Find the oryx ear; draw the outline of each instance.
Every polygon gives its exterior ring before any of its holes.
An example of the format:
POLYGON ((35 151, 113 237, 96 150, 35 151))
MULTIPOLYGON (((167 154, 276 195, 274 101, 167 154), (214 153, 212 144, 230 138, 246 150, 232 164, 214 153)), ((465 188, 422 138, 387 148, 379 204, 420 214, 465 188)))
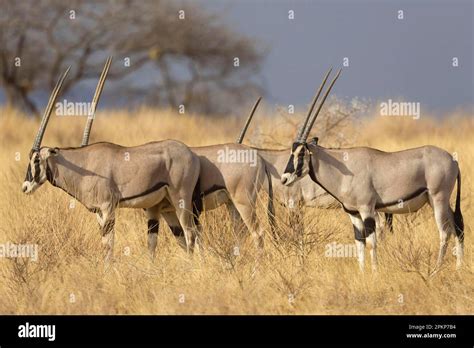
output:
POLYGON ((315 145, 319 144, 318 143, 319 138, 317 137, 313 137, 310 142, 311 144, 315 145))
POLYGON ((59 153, 59 148, 55 147, 56 148, 49 148, 48 150, 49 156, 57 156, 59 153))
POLYGON ((40 150, 40 154, 41 158, 45 160, 50 157, 53 156, 57 156, 59 153, 59 149, 57 148, 53 148, 45 147, 40 150))

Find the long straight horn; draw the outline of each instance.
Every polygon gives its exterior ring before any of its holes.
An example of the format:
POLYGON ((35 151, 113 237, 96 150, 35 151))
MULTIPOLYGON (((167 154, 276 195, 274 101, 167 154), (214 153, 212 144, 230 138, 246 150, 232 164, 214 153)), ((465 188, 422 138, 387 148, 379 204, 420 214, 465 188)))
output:
POLYGON ((340 76, 342 69, 339 69, 338 73, 337 74, 334 78, 326 91, 326 92, 318 107, 318 108, 313 116, 306 129, 302 139, 304 141, 306 140, 315 121, 322 107, 332 88, 339 76, 340 76))
POLYGON ((239 144, 241 144, 248 128, 255 112, 262 98, 263 97, 259 97, 256 101, 250 113, 242 130, 239 136, 236 141, 239 144))
POLYGON ((91 128, 95 117, 95 111, 101 95, 109 69, 112 62, 112 57, 110 56, 107 60, 103 69, 98 83, 96 88, 91 107, 90 113, 88 116, 87 122, 85 127, 81 146, 84 146, 88 144, 90 135, 91 128))
POLYGON ((329 76, 332 71, 331 67, 326 74, 315 96, 314 97, 310 108, 304 122, 299 131, 296 139, 298 141, 302 140, 303 133, 306 128, 309 119, 311 115, 317 101, 326 82, 329 76))
POLYGON ((69 66, 62 76, 61 76, 53 90, 51 94, 47 105, 42 118, 41 123, 34 142, 32 149, 38 151, 40 148, 43 137, 48 123, 54 106, 62 86, 65 79, 70 70, 71 67, 69 66))

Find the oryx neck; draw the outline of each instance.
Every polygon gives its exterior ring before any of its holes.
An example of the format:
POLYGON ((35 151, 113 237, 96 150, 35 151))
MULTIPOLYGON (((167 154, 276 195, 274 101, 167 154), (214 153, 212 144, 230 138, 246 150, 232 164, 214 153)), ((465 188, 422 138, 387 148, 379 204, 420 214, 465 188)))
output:
POLYGON ((46 160, 46 175, 47 179, 53 186, 61 189, 67 193, 73 198, 77 199, 76 195, 73 193, 69 184, 75 181, 72 177, 70 177, 72 173, 64 164, 65 159, 63 155, 67 150, 63 149, 59 149, 59 152, 56 156, 50 157, 46 160))
POLYGON ((312 180, 320 186, 333 197, 342 204, 340 189, 344 173, 342 173, 339 169, 341 161, 332 150, 313 144, 307 144, 308 148, 311 152, 309 163, 309 175, 312 180))

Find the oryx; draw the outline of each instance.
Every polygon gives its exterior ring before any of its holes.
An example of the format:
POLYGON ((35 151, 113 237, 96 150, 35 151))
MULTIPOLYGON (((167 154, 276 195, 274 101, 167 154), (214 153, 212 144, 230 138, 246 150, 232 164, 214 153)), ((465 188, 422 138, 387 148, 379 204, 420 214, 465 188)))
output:
MULTIPOLYGON (((29 163, 22 189, 24 193, 30 194, 47 181, 60 188, 80 202, 89 210, 96 213, 101 229, 106 255, 106 262, 110 260, 113 252, 115 209, 121 207, 171 211, 175 213, 184 231, 184 236, 188 251, 192 250, 197 232, 193 214, 194 202, 199 207, 199 196, 195 192, 200 169, 200 159, 190 151, 188 147, 177 141, 167 140, 131 147, 125 147, 110 143, 103 142, 77 148, 40 147, 42 139, 54 105, 64 80, 69 70, 69 68, 60 79, 53 91, 43 116, 40 127, 29 156, 29 163)), ((94 99, 96 104, 111 61, 108 60, 102 73, 94 99)), ((149 238, 149 248, 154 250, 157 239, 149 238)))
MULTIPOLYGON (((267 172, 271 175, 273 194, 284 206, 289 208, 290 220, 290 224, 296 226, 298 230, 302 228, 303 211, 302 207, 334 208, 339 206, 338 201, 328 193, 319 185, 312 181, 310 177, 305 176, 290 186, 282 185, 280 174, 283 173, 287 163, 289 149, 279 150, 255 148, 264 160, 267 172)), ((248 117, 237 139, 237 143, 242 143, 255 111, 255 109, 248 117)), ((315 106, 324 85, 321 84, 312 102, 306 118, 310 116, 315 106)), ((386 213, 385 215, 387 226, 392 232, 392 214, 386 213)), ((325 83, 330 74, 330 70, 326 75, 323 82, 325 83)), ((379 224, 378 214, 375 221, 379 224)), ((317 139, 313 139, 314 144, 317 139)))
POLYGON ((376 245, 375 220, 377 211, 397 214, 415 212, 428 202, 432 207, 440 235, 440 248, 437 263, 437 269, 441 265, 446 252, 448 239, 452 233, 456 236, 457 269, 461 266, 463 254, 464 228, 460 205, 461 183, 461 176, 458 164, 448 152, 433 146, 427 146, 390 153, 366 147, 339 149, 324 148, 315 142, 305 142, 323 104, 341 71, 340 70, 331 83, 314 115, 307 117, 291 149, 289 159, 281 179, 282 184, 289 186, 309 174, 310 178, 322 187, 337 200, 348 214, 353 225, 360 267, 364 267, 364 254, 366 241, 372 245, 371 254, 372 267, 376 267, 376 245), (455 208, 453 213, 449 201, 457 179, 457 190, 455 208))

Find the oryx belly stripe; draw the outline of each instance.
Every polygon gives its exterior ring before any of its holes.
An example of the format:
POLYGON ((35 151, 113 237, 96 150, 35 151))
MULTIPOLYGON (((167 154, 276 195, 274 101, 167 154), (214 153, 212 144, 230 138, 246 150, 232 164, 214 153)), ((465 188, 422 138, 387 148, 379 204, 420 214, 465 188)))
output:
POLYGON ((426 192, 427 190, 427 188, 422 188, 404 198, 398 199, 398 200, 386 203, 376 203, 375 208, 378 209, 396 205, 405 202, 407 202, 426 192))
POLYGON ((124 198, 122 198, 118 201, 122 202, 128 200, 134 199, 147 195, 156 191, 160 189, 165 186, 168 186, 168 184, 163 182, 160 182, 151 188, 139 194, 124 198))
POLYGON ((342 202, 339 201, 341 204, 344 211, 349 214, 356 217, 361 215, 359 213, 357 210, 350 210, 345 207, 342 203, 342 202))

